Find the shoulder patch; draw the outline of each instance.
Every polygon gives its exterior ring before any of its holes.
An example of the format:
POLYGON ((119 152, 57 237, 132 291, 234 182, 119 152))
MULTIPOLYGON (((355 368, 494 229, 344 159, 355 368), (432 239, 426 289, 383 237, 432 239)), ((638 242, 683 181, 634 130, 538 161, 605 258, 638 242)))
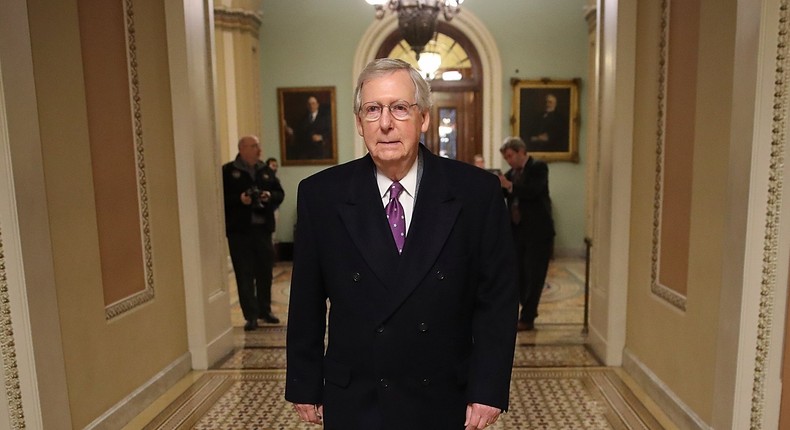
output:
POLYGON ((238 170, 233 170, 231 173, 232 177, 235 179, 239 179, 241 175, 241 172, 238 170))

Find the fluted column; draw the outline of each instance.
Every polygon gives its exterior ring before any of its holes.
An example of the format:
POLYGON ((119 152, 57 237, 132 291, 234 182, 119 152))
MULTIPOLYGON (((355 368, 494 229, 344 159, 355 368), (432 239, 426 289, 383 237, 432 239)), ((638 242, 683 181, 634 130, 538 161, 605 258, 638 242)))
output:
POLYGON ((222 151, 223 162, 232 159, 237 152, 236 143, 241 136, 250 134, 261 135, 261 119, 259 73, 259 30, 261 23, 261 12, 262 0, 227 0, 214 2, 214 21, 216 61, 218 130, 222 151))

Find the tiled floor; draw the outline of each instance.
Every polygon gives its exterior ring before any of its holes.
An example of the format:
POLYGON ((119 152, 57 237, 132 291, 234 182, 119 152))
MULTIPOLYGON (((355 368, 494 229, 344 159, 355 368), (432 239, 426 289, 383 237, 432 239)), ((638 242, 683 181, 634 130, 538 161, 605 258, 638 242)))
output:
MULTIPOLYGON (((518 333, 511 391, 511 409, 491 429, 500 430, 557 429, 671 429, 675 428, 647 397, 637 389, 621 369, 603 367, 586 347, 583 327, 584 305, 584 264, 583 260, 553 260, 542 299, 535 331, 518 333)), ((273 310, 285 323, 278 326, 267 325, 253 332, 244 332, 241 328, 244 322, 236 303, 232 312, 237 349, 208 372, 193 372, 125 429, 283 429, 316 429, 320 427, 300 423, 290 406, 283 400, 284 384, 286 315, 290 275, 289 265, 280 265, 276 268, 273 289, 273 310)))

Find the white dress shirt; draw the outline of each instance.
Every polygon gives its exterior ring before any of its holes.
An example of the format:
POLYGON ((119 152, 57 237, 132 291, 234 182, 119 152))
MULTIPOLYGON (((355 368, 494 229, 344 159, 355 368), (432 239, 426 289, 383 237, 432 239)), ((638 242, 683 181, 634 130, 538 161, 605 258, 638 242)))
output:
MULTIPOLYGON (((417 184, 418 161, 415 161, 405 177, 399 181, 404 189, 398 199, 403 207, 404 211, 406 233, 408 234, 414 207, 417 184)), ((382 174, 377 170, 376 174, 376 178, 380 193, 383 207, 386 207, 390 199, 390 194, 389 190, 393 182, 392 180, 382 174)))

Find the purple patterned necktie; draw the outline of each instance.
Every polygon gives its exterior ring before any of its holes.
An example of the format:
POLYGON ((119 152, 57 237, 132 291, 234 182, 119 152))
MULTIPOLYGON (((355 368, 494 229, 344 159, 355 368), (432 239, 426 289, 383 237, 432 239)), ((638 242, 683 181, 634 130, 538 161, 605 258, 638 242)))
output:
POLYGON ((400 183, 396 181, 390 186, 390 199, 385 209, 389 224, 399 253, 402 251, 405 240, 406 229, 405 228, 405 216, 403 207, 398 199, 404 188, 400 183))

